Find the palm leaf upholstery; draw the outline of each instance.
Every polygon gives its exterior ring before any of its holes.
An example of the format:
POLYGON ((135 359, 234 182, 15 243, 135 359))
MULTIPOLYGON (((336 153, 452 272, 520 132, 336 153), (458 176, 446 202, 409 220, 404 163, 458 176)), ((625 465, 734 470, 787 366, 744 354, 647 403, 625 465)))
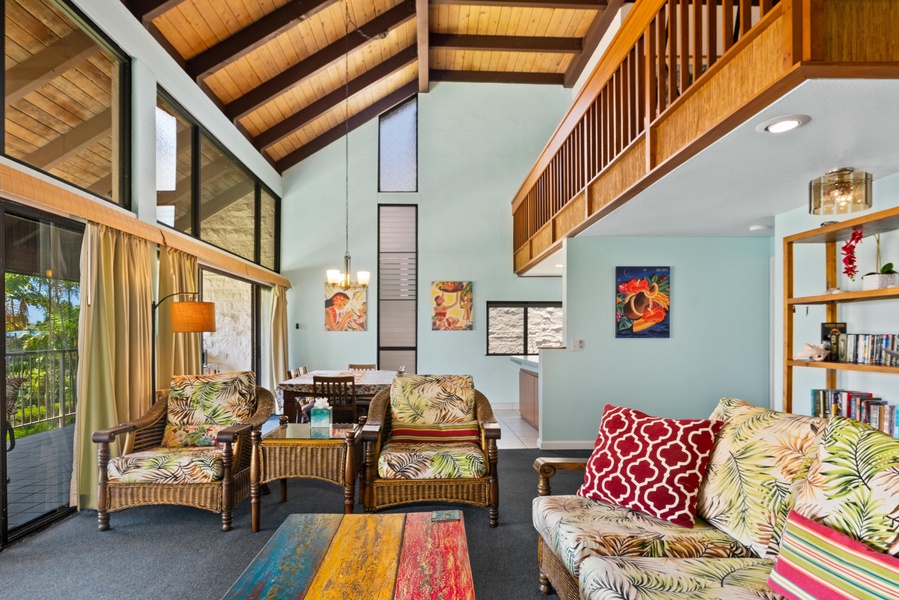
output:
POLYGON ((232 509, 250 494, 251 432, 260 428, 274 411, 274 397, 268 390, 255 386, 255 373, 241 372, 197 376, 181 376, 173 378, 172 389, 164 392, 146 414, 134 421, 94 433, 92 440, 99 445, 98 521, 102 530, 109 529, 109 513, 133 507, 156 504, 178 504, 221 513, 223 531, 231 530, 232 509), (118 436, 124 436, 124 455, 110 458, 110 445, 118 436), (215 445, 193 446, 200 438, 215 445), (215 429, 211 438, 207 429, 215 429))
POLYGON ((500 432, 488 400, 474 388, 472 378, 466 375, 404 375, 396 378, 390 388, 381 391, 373 398, 362 434, 364 445, 364 482, 361 490, 366 513, 399 505, 426 502, 464 503, 487 507, 491 528, 498 524, 497 440, 500 432), (394 422, 401 424, 429 425, 440 426, 476 422, 479 433, 479 443, 457 441, 440 443, 390 441, 394 422))
POLYGON ((726 421, 717 436, 705 477, 699 491, 697 515, 716 528, 728 534, 751 549, 756 556, 765 556, 768 545, 793 483, 804 462, 811 459, 826 421, 822 419, 774 411, 756 406, 735 398, 723 398, 709 419, 726 421))

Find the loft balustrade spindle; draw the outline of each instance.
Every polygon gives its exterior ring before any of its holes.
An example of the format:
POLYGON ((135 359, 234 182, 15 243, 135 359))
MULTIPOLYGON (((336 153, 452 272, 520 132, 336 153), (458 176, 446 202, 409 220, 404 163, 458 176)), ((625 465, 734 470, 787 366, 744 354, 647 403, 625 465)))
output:
POLYGON ((773 0, 760 0, 760 17, 763 17, 773 8, 774 2, 773 0))
POLYGON ((741 38, 750 30, 752 23, 752 0, 739 0, 740 35, 738 36, 741 38))
POLYGON ((679 60, 679 81, 678 96, 682 95, 689 86, 689 4, 690 0, 680 0, 679 4, 678 19, 678 25, 680 33, 678 54, 679 60))
MULTIPOLYGON (((717 2, 710 1, 706 3, 706 24, 706 37, 707 53, 708 57, 707 62, 709 68, 716 62, 717 58, 717 2)), ((725 3, 729 0, 724 0, 725 3)))
POLYGON ((677 0, 669 0, 666 8, 668 29, 667 33, 668 51, 667 73, 666 77, 668 85, 668 91, 667 104, 672 103, 677 96, 677 58, 678 54, 677 41, 678 30, 677 11, 677 0))
POLYGON ((734 30, 735 26, 734 15, 734 0, 722 0, 722 42, 723 52, 727 52, 734 42, 734 30))
POLYGON ((695 82, 702 72, 703 59, 702 36, 702 18, 703 0, 693 0, 692 13, 692 81, 695 82))

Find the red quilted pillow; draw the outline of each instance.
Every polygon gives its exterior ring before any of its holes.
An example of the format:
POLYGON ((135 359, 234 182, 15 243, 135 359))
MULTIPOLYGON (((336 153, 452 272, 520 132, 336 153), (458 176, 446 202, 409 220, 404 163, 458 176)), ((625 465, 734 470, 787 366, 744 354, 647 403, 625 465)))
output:
POLYGON ((593 452, 587 464, 584 483, 578 491, 578 495, 629 508, 689 528, 693 528, 699 487, 706 469, 716 434, 723 425, 721 421, 697 420, 677 420, 653 417, 629 408, 606 405, 593 452))

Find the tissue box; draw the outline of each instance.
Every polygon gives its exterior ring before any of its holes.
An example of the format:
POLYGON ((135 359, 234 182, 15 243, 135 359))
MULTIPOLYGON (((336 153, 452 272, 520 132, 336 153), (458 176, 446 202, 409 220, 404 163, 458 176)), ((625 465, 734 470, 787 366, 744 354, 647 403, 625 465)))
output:
POLYGON ((322 408, 312 407, 311 412, 310 419, 312 427, 330 427, 331 423, 331 408, 322 408))

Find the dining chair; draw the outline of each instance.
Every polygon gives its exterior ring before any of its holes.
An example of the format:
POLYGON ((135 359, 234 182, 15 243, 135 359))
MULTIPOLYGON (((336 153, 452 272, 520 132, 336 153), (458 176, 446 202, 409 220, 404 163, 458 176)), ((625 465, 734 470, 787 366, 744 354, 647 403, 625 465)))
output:
POLYGON ((306 366, 301 366, 296 368, 288 370, 287 379, 294 379, 304 375, 308 374, 308 370, 306 366))
POLYGON ((353 371, 372 371, 377 369, 377 364, 358 364, 350 363, 348 366, 348 370, 353 371))
POLYGON ((326 398, 332 410, 332 423, 355 423, 357 419, 355 378, 351 375, 330 377, 326 376, 313 376, 313 388, 314 398, 326 398))

